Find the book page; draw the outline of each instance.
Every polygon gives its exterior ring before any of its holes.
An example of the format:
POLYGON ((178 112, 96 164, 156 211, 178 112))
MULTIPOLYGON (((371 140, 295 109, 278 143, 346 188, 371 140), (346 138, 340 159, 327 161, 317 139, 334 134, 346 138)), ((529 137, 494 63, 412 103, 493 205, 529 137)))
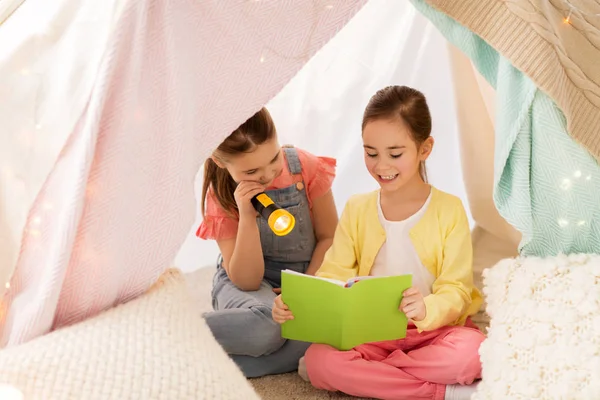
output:
POLYGON ((338 280, 327 278, 319 277, 311 275, 301 273, 296 271, 290 270, 282 270, 282 273, 286 273, 300 275, 311 278, 317 279, 328 282, 332 283, 339 286, 344 287, 346 286, 346 282, 345 282, 338 280))
MULTIPOLYGON (((356 283, 360 281, 366 280, 381 279, 385 279, 391 277, 389 276, 359 276, 348 279, 348 280, 345 286, 346 287, 351 287, 356 283)), ((406 274, 409 275, 412 277, 412 274, 406 274)))

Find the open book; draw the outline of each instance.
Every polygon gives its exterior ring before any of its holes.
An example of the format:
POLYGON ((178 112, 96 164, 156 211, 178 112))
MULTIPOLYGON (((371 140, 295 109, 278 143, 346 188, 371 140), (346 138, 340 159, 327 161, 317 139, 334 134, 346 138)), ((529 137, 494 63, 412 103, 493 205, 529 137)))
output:
POLYGON ((389 340, 405 338, 408 318, 399 309, 402 293, 412 285, 412 275, 380 277, 365 277, 353 278, 346 282, 312 276, 289 270, 283 270, 281 279, 282 298, 294 315, 294 319, 286 322, 282 326, 282 334, 284 338, 308 342, 327 344, 341 350, 348 350, 361 344, 389 340))

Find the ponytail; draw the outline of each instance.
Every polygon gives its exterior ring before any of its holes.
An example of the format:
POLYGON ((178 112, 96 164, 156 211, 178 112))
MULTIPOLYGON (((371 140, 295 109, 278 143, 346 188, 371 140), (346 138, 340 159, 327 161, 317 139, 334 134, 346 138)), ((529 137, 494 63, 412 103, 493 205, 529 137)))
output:
POLYGON ((237 204, 235 200, 234 193, 237 185, 227 170, 218 166, 212 158, 208 158, 205 163, 204 168, 204 178, 202 192, 201 206, 203 219, 205 217, 206 205, 206 199, 209 189, 212 187, 213 192, 219 204, 225 211, 233 216, 238 214, 237 204))

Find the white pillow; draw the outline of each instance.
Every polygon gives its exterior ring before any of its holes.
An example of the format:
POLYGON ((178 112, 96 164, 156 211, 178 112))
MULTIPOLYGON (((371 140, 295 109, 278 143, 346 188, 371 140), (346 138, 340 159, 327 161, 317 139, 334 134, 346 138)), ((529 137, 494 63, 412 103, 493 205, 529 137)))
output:
POLYGON ((588 255, 561 256, 544 259, 534 258, 521 258, 502 261, 492 268, 484 271, 484 292, 487 298, 487 310, 491 318, 487 338, 479 350, 483 366, 483 378, 474 399, 600 399, 600 257, 588 255))
POLYGON ((0 383, 12 385, 22 391, 25 399, 80 400, 145 399, 215 399, 250 400, 259 398, 239 370, 217 343, 201 316, 192 303, 184 278, 177 270, 168 270, 156 285, 139 298, 75 325, 51 333, 24 344, 0 351, 0 383))

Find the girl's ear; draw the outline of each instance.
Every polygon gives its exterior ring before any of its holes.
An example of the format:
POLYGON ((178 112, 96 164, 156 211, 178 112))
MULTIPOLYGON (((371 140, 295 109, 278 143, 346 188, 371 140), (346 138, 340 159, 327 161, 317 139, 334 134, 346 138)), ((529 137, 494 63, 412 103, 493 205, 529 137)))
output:
POLYGON ((222 162, 219 161, 216 157, 212 156, 211 157, 211 158, 213 161, 219 168, 224 169, 225 167, 222 162))
POLYGON ((432 151, 434 145, 434 141, 433 137, 430 136, 422 143, 419 149, 419 157, 421 161, 425 161, 430 155, 432 151))

